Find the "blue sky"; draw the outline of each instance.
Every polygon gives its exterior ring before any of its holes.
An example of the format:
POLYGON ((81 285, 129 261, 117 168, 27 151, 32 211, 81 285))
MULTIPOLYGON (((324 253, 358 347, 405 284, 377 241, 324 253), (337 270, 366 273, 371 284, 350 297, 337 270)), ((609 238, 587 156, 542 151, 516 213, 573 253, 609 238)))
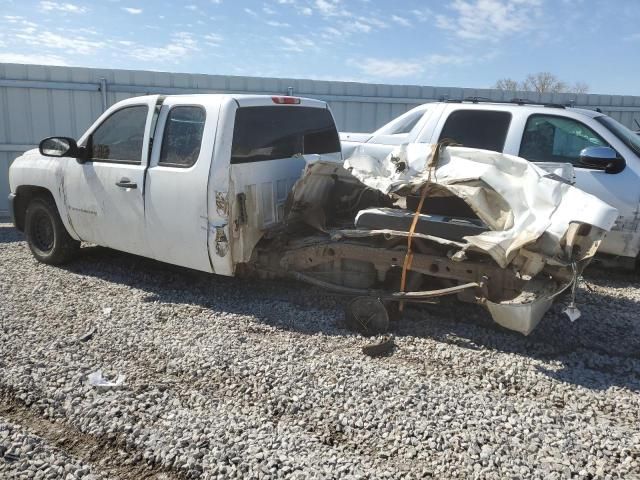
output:
POLYGON ((587 82, 591 93, 640 95, 640 0, 376 0, 188 0, 181 2, 138 0, 88 0, 50 1, 0 0, 0 62, 33 63, 203 73, 483 88, 492 86, 498 78, 510 77, 521 81, 530 72, 551 71, 567 83, 587 82))

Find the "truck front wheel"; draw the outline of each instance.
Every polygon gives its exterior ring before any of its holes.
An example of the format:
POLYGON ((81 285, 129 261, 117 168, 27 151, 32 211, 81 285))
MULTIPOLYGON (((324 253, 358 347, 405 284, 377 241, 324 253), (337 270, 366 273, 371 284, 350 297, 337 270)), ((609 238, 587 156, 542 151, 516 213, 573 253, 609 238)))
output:
POLYGON ((68 233, 61 219, 54 202, 50 199, 40 197, 32 199, 27 208, 25 219, 25 235, 30 249, 35 258, 42 263, 56 265, 67 263, 73 258, 79 249, 80 243, 72 238, 68 233))

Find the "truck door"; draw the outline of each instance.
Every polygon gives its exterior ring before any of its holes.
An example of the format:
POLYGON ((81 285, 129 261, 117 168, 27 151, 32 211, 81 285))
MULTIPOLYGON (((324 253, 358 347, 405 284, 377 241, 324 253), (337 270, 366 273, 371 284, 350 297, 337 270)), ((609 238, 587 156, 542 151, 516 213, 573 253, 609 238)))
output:
POLYGON ((144 227, 144 176, 147 163, 150 134, 154 120, 154 113, 157 96, 129 100, 110 109, 96 122, 79 141, 86 146, 91 138, 91 159, 82 164, 70 159, 65 163, 62 187, 71 225, 82 240, 123 251, 148 256, 144 227))
POLYGON ((219 112, 219 103, 203 104, 185 103, 189 100, 168 97, 164 102, 159 117, 149 168, 147 173, 145 202, 146 214, 146 235, 153 257, 160 261, 208 272, 213 272, 208 254, 207 239, 209 227, 207 207, 207 187, 219 112))

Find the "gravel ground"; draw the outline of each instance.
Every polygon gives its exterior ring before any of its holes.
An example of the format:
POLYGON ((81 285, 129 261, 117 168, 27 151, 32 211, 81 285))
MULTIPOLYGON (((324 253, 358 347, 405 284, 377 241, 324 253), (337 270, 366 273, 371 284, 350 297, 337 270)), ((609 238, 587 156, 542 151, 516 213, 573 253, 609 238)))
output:
POLYGON ((596 271, 589 273, 577 296, 584 316, 572 325, 555 306, 529 338, 497 328, 481 308, 449 301, 408 312, 408 317, 393 327, 397 348, 390 357, 374 359, 362 355, 361 347, 371 341, 339 327, 344 299, 329 296, 318 290, 289 283, 237 280, 193 272, 97 247, 83 247, 80 258, 65 269, 40 265, 32 258, 19 232, 0 224, 0 476, 55 478, 426 478, 640 478, 640 287, 638 275, 596 271), (86 377, 100 368, 109 380, 125 374, 124 384, 115 388, 95 388, 86 377))

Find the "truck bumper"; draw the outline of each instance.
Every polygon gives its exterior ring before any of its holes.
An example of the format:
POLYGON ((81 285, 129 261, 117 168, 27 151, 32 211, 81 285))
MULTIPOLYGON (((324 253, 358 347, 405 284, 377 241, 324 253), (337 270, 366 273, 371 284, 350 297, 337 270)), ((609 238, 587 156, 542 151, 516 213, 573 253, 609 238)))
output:
POLYGON ((14 208, 15 200, 16 196, 14 193, 10 193, 8 197, 8 210, 11 221, 12 224, 17 228, 15 217, 14 208))

